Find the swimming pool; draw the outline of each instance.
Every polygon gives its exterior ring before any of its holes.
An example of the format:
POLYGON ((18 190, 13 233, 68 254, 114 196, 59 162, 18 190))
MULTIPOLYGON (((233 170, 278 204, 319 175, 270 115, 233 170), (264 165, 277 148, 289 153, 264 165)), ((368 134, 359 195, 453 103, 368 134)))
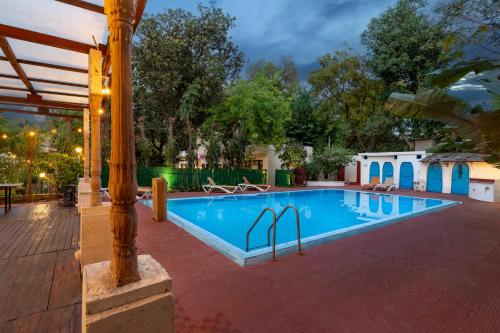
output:
MULTIPOLYGON (((270 207, 278 214, 288 205, 294 205, 299 212, 301 237, 303 248, 356 234, 410 217, 459 204, 457 201, 421 198, 380 193, 333 189, 322 189, 320 190, 305 190, 271 193, 266 193, 173 199, 167 200, 168 219, 242 266, 263 261, 271 258, 271 248, 268 244, 268 229, 273 221, 272 214, 267 211, 252 231, 248 239, 249 251, 246 251, 246 233, 264 208, 270 207)), ((297 250, 297 231, 294 211, 290 209, 283 215, 276 227, 276 247, 278 255, 297 250)), ((151 206, 151 200, 146 200, 144 204, 151 206)))

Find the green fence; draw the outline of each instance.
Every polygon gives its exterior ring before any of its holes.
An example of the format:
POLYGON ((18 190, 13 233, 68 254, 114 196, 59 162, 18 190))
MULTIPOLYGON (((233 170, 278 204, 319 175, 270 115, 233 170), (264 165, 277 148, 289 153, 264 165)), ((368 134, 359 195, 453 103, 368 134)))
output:
MULTIPOLYGON (((153 178, 163 177, 167 180, 169 189, 176 190, 201 190, 201 185, 208 184, 207 177, 211 177, 217 184, 224 185, 235 185, 243 183, 243 175, 251 182, 255 184, 262 184, 266 183, 267 177, 266 171, 253 170, 249 169, 216 169, 212 170, 206 169, 182 169, 162 167, 137 167, 137 181, 139 186, 151 186, 153 178)), ((109 167, 103 167, 101 178, 102 187, 107 187, 109 178, 109 167)))
POLYGON ((290 187, 291 185, 291 176, 293 172, 294 171, 288 170, 281 170, 277 169, 276 171, 275 178, 275 185, 277 186, 286 187, 290 187))

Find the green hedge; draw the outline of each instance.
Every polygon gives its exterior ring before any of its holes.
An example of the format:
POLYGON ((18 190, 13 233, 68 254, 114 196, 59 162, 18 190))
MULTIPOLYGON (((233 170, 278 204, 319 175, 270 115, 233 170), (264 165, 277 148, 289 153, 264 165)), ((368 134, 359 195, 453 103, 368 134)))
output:
MULTIPOLYGON (((206 169, 182 169, 162 167, 137 167, 137 181, 139 186, 152 186, 152 179, 162 176, 167 180, 169 189, 176 190, 201 190, 201 185, 208 184, 207 177, 212 177, 217 184, 224 185, 236 185, 243 182, 243 176, 247 177, 249 181, 255 184, 264 184, 267 180, 267 175, 265 171, 246 169, 216 169, 212 170, 206 169)), ((109 167, 105 166, 102 170, 101 179, 102 183, 102 187, 107 187, 109 178, 109 167)))
POLYGON ((275 185, 277 186, 286 187, 290 187, 291 185, 291 176, 293 172, 292 170, 281 170, 277 169, 276 171, 275 178, 275 185))

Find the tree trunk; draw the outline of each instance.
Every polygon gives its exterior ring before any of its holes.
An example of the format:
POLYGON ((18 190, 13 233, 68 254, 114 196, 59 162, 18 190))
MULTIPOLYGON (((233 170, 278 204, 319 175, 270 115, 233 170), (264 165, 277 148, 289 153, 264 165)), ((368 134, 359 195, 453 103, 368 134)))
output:
POLYGON ((110 170, 110 182, 109 186, 111 197, 111 223, 113 235, 113 248, 110 269, 114 285, 118 287, 140 280, 137 253, 135 242, 137 231, 137 214, 135 208, 137 190, 134 127, 132 100, 132 78, 131 74, 132 66, 132 40, 133 30, 132 25, 135 13, 134 0, 106 0, 105 5, 109 29, 109 46, 111 50, 111 61, 113 70, 112 81, 113 92, 111 96, 111 147, 110 170))

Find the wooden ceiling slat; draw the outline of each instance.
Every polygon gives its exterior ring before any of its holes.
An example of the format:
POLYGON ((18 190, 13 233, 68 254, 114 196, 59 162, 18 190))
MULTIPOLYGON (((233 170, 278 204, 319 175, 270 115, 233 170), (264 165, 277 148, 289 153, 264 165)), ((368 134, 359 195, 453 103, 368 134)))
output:
POLYGON ((74 119, 80 119, 84 118, 82 116, 74 115, 66 115, 58 113, 53 113, 41 112, 22 110, 4 108, 0 108, 0 113, 8 113, 6 112, 13 113, 25 114, 34 115, 47 116, 63 118, 74 119))
POLYGON ((28 79, 26 74, 22 68, 17 61, 14 53, 7 40, 4 36, 0 35, 0 47, 13 68, 17 74, 19 78, 24 84, 29 91, 36 96, 36 92, 33 86, 28 79))
MULTIPOLYGON (((84 88, 88 88, 88 86, 89 85, 76 83, 59 81, 55 80, 51 80, 39 78, 28 78, 29 81, 35 82, 46 83, 51 84, 68 86, 84 88)), ((0 78, 16 79, 20 79, 19 77, 15 75, 5 74, 0 73, 0 78)))
MULTIPOLYGON (((49 68, 66 71, 70 71, 79 73, 86 74, 88 73, 87 69, 79 68, 68 66, 58 65, 40 62, 22 59, 17 58, 17 62, 20 64, 24 64, 41 67, 49 68)), ((10 61, 4 56, 0 56, 0 61, 10 61)))
POLYGON ((104 7, 95 4, 80 0, 54 0, 56 1, 70 5, 74 6, 91 11, 101 14, 105 14, 104 9, 104 7))
MULTIPOLYGON (((48 94, 64 96, 87 98, 88 98, 88 95, 82 94, 73 93, 61 92, 53 91, 41 90, 37 90, 38 95, 39 94, 48 94)), ((0 89, 18 91, 29 92, 29 90, 25 88, 22 88, 7 86, 0 85, 0 89)))
MULTIPOLYGON (((55 36, 45 34, 24 29, 7 25, 0 24, 0 34, 10 38, 16 39, 39 44, 67 50, 81 53, 88 54, 90 49, 95 47, 91 45, 55 36)), ((104 52, 106 47, 99 43, 99 49, 104 52)))
POLYGON ((0 103, 5 104, 12 104, 28 106, 45 107, 57 109, 61 109, 76 110, 83 111, 84 108, 88 108, 88 104, 73 103, 56 101, 51 101, 39 99, 27 98, 16 97, 6 96, 0 96, 0 103))
POLYGON ((136 5, 136 9, 134 21, 133 26, 133 31, 135 32, 140 22, 145 9, 147 0, 138 0, 136 5))

